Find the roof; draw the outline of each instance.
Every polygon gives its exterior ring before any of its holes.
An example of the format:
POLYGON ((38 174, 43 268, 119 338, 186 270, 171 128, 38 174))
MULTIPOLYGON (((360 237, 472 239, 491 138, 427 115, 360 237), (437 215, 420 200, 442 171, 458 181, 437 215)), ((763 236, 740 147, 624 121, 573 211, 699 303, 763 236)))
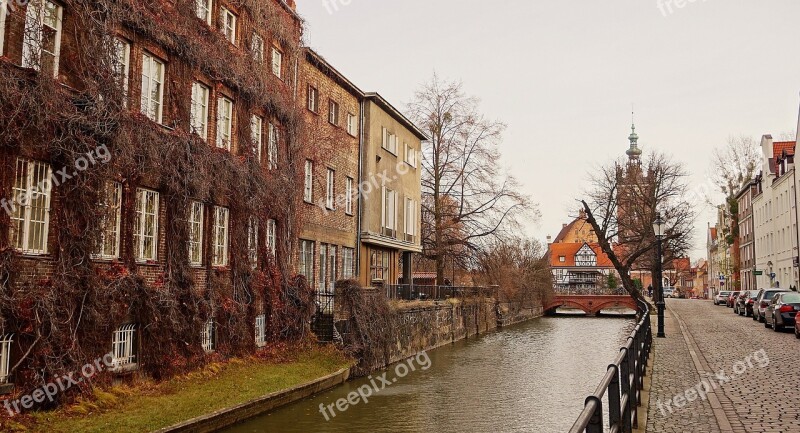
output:
POLYGON ((430 139, 425 133, 410 120, 384 98, 376 92, 367 92, 365 95, 366 99, 371 100, 393 117, 396 120, 402 124, 412 132, 418 138, 423 141, 429 141, 430 139))
POLYGON ((550 257, 551 267, 576 267, 575 260, 575 256, 584 245, 588 245, 595 253, 597 257, 597 267, 602 268, 613 268, 613 265, 608 257, 602 250, 599 244, 594 243, 590 244, 584 243, 554 243, 549 245, 550 251, 550 257), (561 262, 559 258, 565 256, 565 261, 561 262))
POLYGON ((355 96, 361 100, 364 96, 364 92, 361 90, 353 83, 328 62, 317 52, 310 48, 306 47, 306 58, 309 63, 333 79, 338 84, 355 96))
POLYGON ((785 150, 787 155, 794 155, 796 142, 794 141, 786 141, 784 142, 773 142, 773 158, 781 158, 785 150))
POLYGON ((683 270, 687 270, 691 269, 691 263, 690 259, 685 257, 679 258, 674 258, 669 269, 681 271, 683 270))
POLYGON ((575 219, 577 220, 574 220, 570 223, 563 226, 563 227, 559 233, 556 237, 553 242, 558 243, 563 240, 566 236, 572 229, 575 225, 576 223, 580 221, 580 219, 575 219))

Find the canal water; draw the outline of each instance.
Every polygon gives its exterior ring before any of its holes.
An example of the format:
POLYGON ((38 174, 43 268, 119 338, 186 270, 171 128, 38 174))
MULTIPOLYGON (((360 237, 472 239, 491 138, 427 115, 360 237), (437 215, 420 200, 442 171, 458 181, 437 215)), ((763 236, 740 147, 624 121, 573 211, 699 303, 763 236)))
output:
POLYGON ((589 318, 577 316, 560 316, 539 319, 431 351, 405 363, 405 367, 394 366, 365 378, 349 382, 337 388, 235 426, 225 431, 229 433, 273 432, 278 433, 402 432, 417 433, 460 432, 536 432, 551 433, 568 431, 582 409, 585 396, 592 393, 635 324, 632 318, 589 318), (357 402, 341 411, 336 408, 337 400, 349 398, 357 402), (353 399, 359 389, 368 401, 353 399), (320 411, 320 403, 325 407, 325 416, 320 411))

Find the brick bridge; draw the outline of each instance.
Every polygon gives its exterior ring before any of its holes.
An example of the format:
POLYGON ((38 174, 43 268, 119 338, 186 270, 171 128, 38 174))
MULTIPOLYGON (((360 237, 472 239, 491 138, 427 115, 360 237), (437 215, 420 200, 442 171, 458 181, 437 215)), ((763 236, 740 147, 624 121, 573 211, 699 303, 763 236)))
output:
POLYGON ((564 307, 570 307, 580 309, 590 316, 594 316, 604 309, 625 307, 630 309, 636 311, 638 307, 635 300, 625 290, 591 290, 587 291, 575 290, 570 291, 566 290, 557 291, 552 301, 545 306, 544 310, 546 314, 554 314, 557 308, 564 307))

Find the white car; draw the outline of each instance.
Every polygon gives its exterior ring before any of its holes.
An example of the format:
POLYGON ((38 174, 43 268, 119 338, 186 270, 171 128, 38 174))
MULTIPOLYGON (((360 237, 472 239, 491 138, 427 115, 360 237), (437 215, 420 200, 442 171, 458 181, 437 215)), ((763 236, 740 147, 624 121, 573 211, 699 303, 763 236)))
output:
POLYGON ((727 300, 731 293, 731 291, 720 291, 714 298, 714 305, 727 305, 727 300))

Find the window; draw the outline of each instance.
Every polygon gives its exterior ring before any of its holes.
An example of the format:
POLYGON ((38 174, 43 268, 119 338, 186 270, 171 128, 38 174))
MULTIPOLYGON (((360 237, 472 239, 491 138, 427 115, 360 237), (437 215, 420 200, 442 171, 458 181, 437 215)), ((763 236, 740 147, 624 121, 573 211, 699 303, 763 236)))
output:
POLYGON ((255 343, 257 347, 264 347, 266 344, 266 315, 262 314, 255 317, 255 343))
POLYGON ((311 112, 317 113, 319 109, 318 94, 318 90, 309 84, 307 92, 307 107, 311 112))
POLYGON ((251 216, 248 221, 248 258, 250 262, 252 269, 256 269, 258 265, 258 222, 256 218, 251 216))
POLYGON ((262 148, 262 131, 263 119, 257 115, 253 115, 250 122, 251 132, 252 149, 253 155, 257 157, 257 161, 261 162, 262 148))
POLYGON ((349 248, 345 247, 342 251, 342 279, 352 279, 354 276, 355 250, 353 248, 349 248))
POLYGON ((135 324, 127 324, 117 328, 114 332, 112 342, 112 371, 128 370, 135 367, 137 362, 136 357, 136 333, 136 328, 135 324))
POLYGON ((371 259, 370 264, 372 281, 386 281, 389 277, 388 270, 389 272, 389 253, 386 251, 381 251, 373 250, 371 253, 371 259))
POLYGON ((143 54, 142 77, 141 106, 141 112, 154 121, 158 123, 162 123, 163 101, 164 63, 147 53, 143 54))
POLYGON ((268 132, 268 169, 276 169, 277 167, 278 150, 279 132, 278 128, 272 123, 269 123, 268 132))
POLYGON ((415 149, 414 149, 406 143, 404 143, 405 149, 405 157, 404 161, 411 166, 415 168, 417 167, 417 154, 415 149))
POLYGON ((198 18, 204 21, 210 26, 212 22, 212 0, 196 0, 196 13, 198 18))
POLYGON ((314 241, 306 240, 301 240, 299 262, 299 274, 305 276, 308 282, 309 286, 313 286, 314 260, 314 241))
POLYGON ((48 0, 33 0, 28 2, 23 39, 23 45, 22 66, 42 71, 50 72, 54 77, 58 77, 59 56, 60 52, 63 8, 57 4, 48 0))
POLYGON ((207 139, 208 120, 208 106, 210 90, 208 87, 198 82, 194 82, 192 86, 191 108, 190 119, 191 132, 198 134, 202 139, 207 139))
POLYGON ((123 96, 123 106, 127 106, 127 99, 129 87, 130 48, 130 44, 126 41, 120 38, 113 38, 113 48, 112 71, 123 96))
POLYGON ((158 223, 159 205, 159 193, 155 191, 144 189, 137 189, 136 206, 136 219, 134 229, 134 246, 137 260, 144 261, 157 260, 158 223))
POLYGON ((264 59, 264 42, 263 38, 259 35, 254 33, 252 37, 251 46, 251 50, 252 56, 254 60, 259 63, 263 63, 264 59))
POLYGON ((270 218, 267 222, 267 246, 274 257, 276 257, 276 248, 277 244, 276 239, 276 235, 277 225, 276 220, 270 218))
POLYGON ((3 56, 4 52, 3 50, 4 44, 4 40, 6 20, 7 8, 8 10, 7 0, 0 0, 0 56, 3 56))
POLYGON ((221 31, 225 36, 228 41, 235 45, 236 43, 236 15, 225 7, 221 7, 220 18, 221 31))
POLYGON ((408 242, 414 242, 414 237, 417 233, 416 232, 416 226, 417 222, 416 213, 416 205, 415 201, 410 198, 406 198, 405 203, 405 212, 404 216, 405 226, 405 240, 408 242))
POLYGON ((335 284, 338 279, 339 272, 338 271, 338 247, 332 244, 329 248, 329 253, 328 258, 329 262, 328 267, 329 274, 328 291, 330 293, 334 293, 335 289, 335 284))
POLYGON ((228 266, 228 245, 229 223, 229 211, 226 207, 214 206, 214 213, 213 238, 213 255, 212 266, 228 266))
POLYGON ((334 196, 335 192, 335 170, 328 168, 327 171, 326 196, 326 208, 332 210, 334 209, 335 200, 334 196))
POLYGON ((215 324, 213 318, 209 318, 205 323, 202 330, 201 335, 201 347, 206 353, 210 353, 214 352, 215 348, 215 324))
POLYGON ((319 268, 318 291, 321 292, 328 292, 329 283, 328 274, 328 244, 321 244, 319 251, 319 268))
POLYGON ((332 124, 338 126, 339 122, 339 104, 331 99, 329 102, 329 117, 328 121, 332 124))
MULTIPOLYGON (((11 363, 11 345, 13 342, 13 334, 5 334, 0 337, 0 384, 8 383, 11 363)), ((0 5, 0 7, 5 7, 4 5, 0 5)))
POLYGON ((304 201, 311 203, 313 199, 313 162, 309 160, 306 160, 305 165, 305 172, 304 195, 304 201))
POLYGON ((203 226, 204 216, 204 205, 198 201, 192 201, 190 205, 188 222, 189 224, 189 237, 188 241, 189 255, 189 261, 190 265, 197 266, 202 265, 203 226))
POLYGON ((395 134, 391 133, 384 127, 382 130, 382 147, 387 150, 393 154, 397 155, 397 137, 395 134))
POLYGON ((231 149, 232 126, 233 112, 233 102, 229 99, 225 97, 218 98, 217 117, 217 148, 224 148, 230 151, 231 149))
POLYGON ((382 221, 383 233, 385 236, 396 237, 396 222, 397 196, 396 192, 385 187, 383 188, 382 221))
POLYGON ((351 215, 353 214, 353 187, 354 179, 350 177, 346 177, 346 189, 345 206, 345 210, 346 214, 351 215))
POLYGON ((273 47, 271 51, 271 67, 272 73, 276 76, 280 78, 282 77, 282 65, 283 55, 281 51, 274 47, 273 47))
POLYGON ((49 225, 49 219, 51 192, 50 181, 52 174, 49 164, 30 160, 17 159, 13 196, 10 235, 11 243, 16 249, 28 254, 46 254, 49 225))
POLYGON ((358 131, 358 123, 357 125, 358 120, 357 116, 351 113, 347 113, 347 131, 350 135, 355 136, 357 135, 358 131))
POLYGON ((106 259, 114 259, 119 257, 120 247, 120 228, 122 196, 122 185, 117 182, 106 182, 100 192, 100 199, 98 205, 101 213, 100 224, 100 236, 96 251, 95 257, 106 259))

